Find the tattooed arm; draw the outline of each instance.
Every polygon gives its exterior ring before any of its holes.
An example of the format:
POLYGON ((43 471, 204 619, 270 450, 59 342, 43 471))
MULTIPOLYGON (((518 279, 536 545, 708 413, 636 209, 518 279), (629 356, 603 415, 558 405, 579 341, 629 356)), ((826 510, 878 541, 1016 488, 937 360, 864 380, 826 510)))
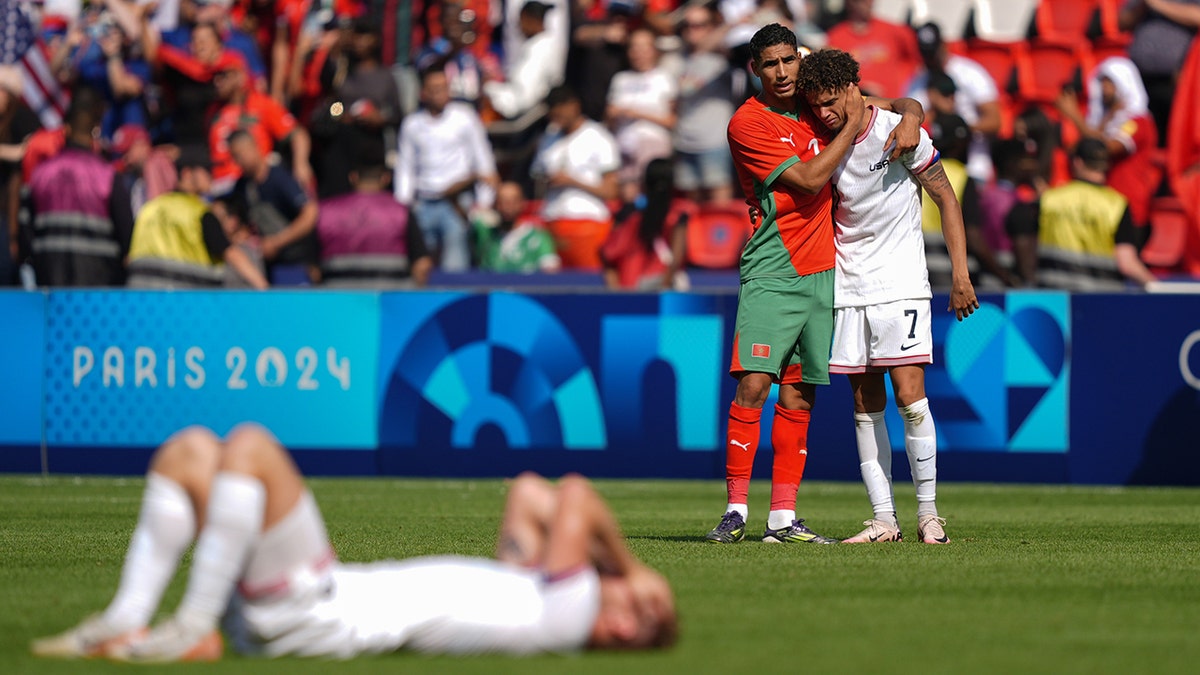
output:
POLYGON ((940 160, 915 177, 928 193, 941 212, 943 236, 952 262, 952 289, 950 303, 948 309, 954 312, 959 321, 972 313, 979 305, 967 268, 967 260, 965 227, 959 202, 942 166, 940 160))

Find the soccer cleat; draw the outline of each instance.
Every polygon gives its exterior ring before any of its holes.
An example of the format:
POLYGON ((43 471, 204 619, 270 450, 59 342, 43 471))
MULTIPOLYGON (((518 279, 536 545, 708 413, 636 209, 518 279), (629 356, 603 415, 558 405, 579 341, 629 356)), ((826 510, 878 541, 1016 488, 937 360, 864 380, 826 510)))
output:
POLYGON ((919 517, 918 522, 918 537, 921 542, 928 544, 946 544, 950 542, 944 530, 945 520, 935 515, 924 515, 919 517))
POLYGON ((102 657, 143 634, 146 629, 125 630, 114 627, 107 622, 101 613, 89 617, 77 626, 57 635, 34 640, 31 644, 32 655, 43 657, 73 659, 102 657))
POLYGON ((901 530, 884 521, 876 519, 862 521, 866 528, 856 535, 850 538, 844 539, 842 543, 865 543, 888 542, 900 542, 903 538, 901 530))
POLYGON ((764 533, 762 541, 768 543, 799 543, 832 544, 840 543, 838 539, 825 537, 814 532, 804 525, 804 519, 798 519, 793 521, 791 525, 783 528, 775 529, 767 528, 764 533))
POLYGON ((110 652, 108 656, 114 660, 145 663, 186 662, 184 661, 207 662, 219 660, 223 653, 223 641, 219 632, 212 629, 197 630, 186 626, 173 617, 158 625, 141 638, 130 642, 110 652))
POLYGON ((719 524, 707 534, 706 540, 713 543, 733 543, 740 542, 745 536, 745 521, 741 514, 735 511, 730 511, 724 514, 719 524))

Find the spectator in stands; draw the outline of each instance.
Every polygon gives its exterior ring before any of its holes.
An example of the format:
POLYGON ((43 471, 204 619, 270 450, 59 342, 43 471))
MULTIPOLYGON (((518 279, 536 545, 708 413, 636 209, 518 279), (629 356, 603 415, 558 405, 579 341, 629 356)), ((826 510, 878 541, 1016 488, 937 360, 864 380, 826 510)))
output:
POLYGON ((733 170, 726 140, 713 129, 725 129, 733 113, 733 85, 728 58, 717 40, 712 39, 720 17, 712 5, 689 4, 684 7, 681 34, 684 47, 682 71, 679 81, 678 117, 674 132, 675 170, 675 184, 692 202, 724 205, 732 198, 733 170))
POLYGON ((200 24, 207 24, 214 27, 223 45, 241 55, 257 88, 265 89, 267 73, 260 49, 253 36, 241 30, 234 22, 229 2, 225 0, 180 0, 179 5, 178 23, 174 29, 163 31, 161 35, 162 42, 185 51, 191 42, 193 28, 200 24))
POLYGON ((21 165, 30 137, 41 127, 38 118, 21 100, 21 77, 15 69, 0 69, 0 287, 14 283, 18 259, 19 197, 23 183, 21 165))
POLYGON ((142 42, 144 54, 158 70, 163 90, 162 109, 155 121, 159 126, 159 136, 180 145, 192 145, 208 141, 211 107, 217 99, 213 78, 214 70, 225 51, 217 28, 209 23, 199 24, 193 27, 188 49, 184 50, 161 42, 160 37, 150 24, 148 17, 143 17, 142 42))
POLYGON ((241 174, 233 190, 237 197, 247 204, 250 222, 260 235, 263 257, 267 261, 272 285, 304 285, 316 278, 315 267, 317 260, 316 241, 313 233, 318 215, 318 206, 288 171, 281 165, 269 163, 262 152, 258 142, 247 130, 237 130, 229 136, 228 149, 241 174))
POLYGON ((267 274, 259 238, 254 234, 250 226, 248 207, 244 200, 235 193, 229 193, 213 200, 210 209, 220 222, 223 230, 232 245, 240 249, 252 265, 256 275, 243 276, 233 267, 227 265, 225 269, 224 287, 234 289, 251 289, 258 274, 265 279, 267 274))
POLYGON ((572 3, 572 31, 569 47, 566 82, 587 83, 577 91, 583 114, 593 120, 601 120, 605 118, 610 83, 614 75, 627 67, 626 57, 629 34, 635 19, 631 14, 635 8, 623 3, 617 4, 598 0, 589 6, 579 3, 572 3))
POLYGON ((936 23, 930 22, 917 29, 917 41, 926 69, 924 76, 915 78, 909 95, 927 105, 929 101, 924 95, 930 79, 938 72, 951 76, 955 84, 956 112, 970 125, 972 135, 967 164, 970 175, 984 182, 991 181, 993 172, 989 146, 991 138, 1000 130, 1001 120, 998 89, 989 73, 978 63, 966 57, 950 53, 942 40, 940 29, 936 23))
POLYGON ((494 187, 499 181, 494 156, 479 114, 468 104, 451 100, 448 78, 442 69, 435 67, 422 73, 421 97, 424 108, 406 117, 399 133, 399 149, 395 170, 395 195, 397 200, 412 209, 425 236, 427 248, 435 253, 435 263, 448 273, 466 271, 470 264, 466 213, 474 205, 491 206, 494 187))
POLYGON ((223 286, 226 274, 224 266, 232 268, 240 276, 249 280, 252 288, 263 289, 268 287, 267 280, 243 250, 230 241, 220 221, 209 209, 203 199, 211 187, 210 158, 206 146, 194 146, 182 149, 176 163, 179 175, 176 190, 151 199, 139 213, 134 228, 128 259, 128 286, 134 288, 206 288, 223 286))
MULTIPOLYGON (((932 123, 930 135, 935 148, 939 152, 941 164, 961 206, 968 252, 973 259, 970 269, 973 285, 988 285, 994 287, 1012 287, 1015 283, 1010 271, 999 263, 982 230, 982 215, 980 209, 981 182, 968 175, 966 163, 971 134, 966 122, 956 114, 942 114, 932 123)), ((951 263, 942 233, 941 211, 930 197, 922 201, 922 230, 926 244, 926 256, 930 283, 934 288, 947 289, 952 287, 951 263)))
POLYGON ((553 10, 554 6, 535 0, 531 0, 523 4, 520 15, 520 28, 525 40, 519 44, 518 51, 506 60, 506 82, 493 81, 485 83, 484 88, 487 104, 496 114, 509 119, 518 118, 542 102, 551 88, 562 83, 566 64, 566 55, 559 40, 545 30, 545 18, 548 11, 553 10))
POLYGON ((398 86, 391 72, 381 64, 381 39, 378 29, 372 20, 364 17, 353 21, 347 48, 339 58, 325 62, 324 70, 332 87, 331 99, 315 112, 312 128, 318 193, 323 197, 345 194, 354 190, 347 179, 355 159, 347 148, 359 148, 382 156, 395 140, 395 133, 402 119, 402 106, 398 86))
POLYGON ((148 201, 160 195, 175 189, 177 170, 173 146, 158 148, 153 147, 148 131, 140 125, 126 123, 114 132, 109 148, 115 169, 121 177, 131 196, 131 208, 135 216, 148 201))
POLYGON ((944 73, 933 73, 929 77, 926 95, 930 104, 926 109, 926 124, 930 124, 940 115, 957 115, 957 87, 951 77, 944 73))
POLYGON ((356 153, 356 163, 350 177, 355 192, 322 200, 317 230, 321 253, 322 284, 330 287, 392 289, 420 287, 426 285, 432 265, 421 229, 409 208, 395 200, 388 189, 389 175, 384 164, 384 153, 370 145, 356 153))
POLYGON ((649 161, 645 170, 640 195, 634 201, 626 203, 616 214, 614 226, 600 253, 604 266, 604 279, 609 289, 666 290, 687 290, 688 280, 682 269, 685 256, 686 229, 689 218, 694 217, 695 207, 691 202, 674 199, 673 168, 671 160, 660 158, 649 161))
POLYGON ((1157 192, 1162 179, 1161 167, 1156 164, 1154 156, 1158 144, 1157 129, 1147 107, 1147 94, 1136 67, 1130 59, 1123 57, 1111 57, 1101 62, 1087 78, 1088 107, 1085 116, 1073 91, 1064 91, 1057 101, 1057 107, 1065 120, 1075 125, 1083 137, 1101 139, 1108 149, 1111 165, 1108 175, 1108 184, 1127 198, 1135 227, 1144 227, 1148 223, 1151 200, 1157 192))
POLYGON ((143 94, 151 78, 150 66, 140 54, 140 46, 128 41, 119 24, 109 12, 99 5, 91 5, 69 29, 66 40, 62 41, 51 59, 51 66, 61 82, 69 87, 88 86, 100 92, 106 100, 106 111, 101 127, 101 136, 108 140, 119 126, 129 123, 146 126, 148 118, 143 94))
POLYGON ((1200 0, 1126 0, 1119 17, 1121 30, 1132 30, 1133 38, 1129 48, 1129 57, 1136 65, 1148 94, 1148 107, 1157 125, 1159 144, 1166 143, 1167 126, 1180 70, 1200 24, 1200 0))
POLYGON ((1039 106, 1031 105, 1019 113, 1013 121, 1013 138, 1022 142, 1035 161, 1031 184, 1039 194, 1050 186, 1064 183, 1070 179, 1068 166, 1063 168, 1063 180, 1057 180, 1055 176, 1059 156, 1066 156, 1060 142, 1061 130, 1039 106))
POLYGON ((677 79, 658 66, 660 56, 653 32, 647 28, 637 28, 630 35, 628 53, 630 69, 617 73, 610 82, 606 119, 621 152, 620 180, 622 197, 629 202, 639 193, 639 186, 647 164, 653 159, 670 156, 672 152, 672 130, 676 124, 677 79))
MULTIPOLYGON (((996 170, 996 180, 980 188, 979 207, 981 222, 980 230, 987 245, 993 252, 998 265, 1009 272, 1009 279, 1013 285, 1021 285, 1021 279, 1012 272, 1015 262, 1012 249, 1012 242, 1004 226, 1009 214, 1017 204, 1035 201, 1038 195, 1034 182, 1038 169, 1036 148, 1024 141, 1014 138, 1000 140, 993 144, 993 164, 996 170)), ((985 276, 977 286, 988 285, 989 278, 985 276)))
POLYGON ((1084 138, 1077 143, 1072 155, 1073 180, 1065 185, 1048 189, 1037 202, 1014 207, 1008 216, 1007 229, 1012 238, 1019 273, 1029 285, 1079 291, 1122 290, 1126 279, 1143 287, 1156 279, 1139 258, 1138 238, 1125 197, 1105 184, 1109 163, 1108 152, 1104 142, 1095 138, 1084 138))
POLYGON ((85 88, 75 91, 64 119, 65 145, 61 151, 35 168, 30 179, 29 205, 30 221, 24 239, 28 244, 38 285, 45 286, 121 286, 125 280, 123 263, 128 252, 134 222, 128 193, 116 172, 99 154, 95 143, 103 114, 103 99, 98 92, 85 88))
POLYGON ((528 205, 520 185, 514 181, 506 181, 498 185, 494 210, 484 209, 473 212, 472 219, 475 249, 479 269, 490 272, 507 273, 555 273, 561 269, 561 260, 556 251, 554 240, 537 219, 526 214, 528 205))
POLYGON ((826 35, 826 46, 838 48, 852 55, 860 65, 861 87, 864 93, 887 98, 896 98, 908 91, 913 77, 923 63, 913 30, 909 26, 890 23, 873 16, 874 0, 846 0, 844 19, 830 28, 826 35))
POLYGON ((441 36, 434 39, 419 51, 415 60, 415 67, 421 72, 437 67, 446 74, 451 100, 466 103, 478 109, 485 81, 504 79, 500 61, 490 54, 478 54, 469 47, 476 37, 475 26, 478 16, 475 11, 467 8, 461 0, 440 0, 441 36))
POLYGON ((250 87, 244 60, 233 51, 225 51, 213 67, 213 75, 219 106, 211 122, 209 133, 209 144, 214 164, 214 193, 223 193, 240 177, 240 170, 236 161, 231 155, 228 140, 233 131, 245 131, 257 143, 260 154, 265 157, 274 150, 276 143, 287 141, 290 148, 292 175, 304 188, 312 188, 314 177, 310 162, 311 139, 308 133, 282 105, 269 96, 250 87))
MULTIPOLYGON (((500 53, 506 70, 519 50, 519 46, 525 39, 521 26, 520 13, 524 5, 523 0, 504 0, 500 4, 501 24, 498 28, 499 43, 493 45, 493 50, 500 53)), ((566 54, 571 40, 572 20, 576 17, 573 13, 582 3, 571 2, 567 0, 540 0, 552 8, 544 16, 544 31, 556 45, 560 54, 566 54)))
POLYGON ((615 140, 605 127, 584 115, 579 95, 566 84, 552 89, 547 98, 550 126, 541 141, 534 163, 533 172, 545 188, 542 216, 554 237, 565 269, 601 270, 599 250, 612 227, 612 215, 607 202, 617 199, 619 194, 617 172, 620 167, 620 154, 615 140))

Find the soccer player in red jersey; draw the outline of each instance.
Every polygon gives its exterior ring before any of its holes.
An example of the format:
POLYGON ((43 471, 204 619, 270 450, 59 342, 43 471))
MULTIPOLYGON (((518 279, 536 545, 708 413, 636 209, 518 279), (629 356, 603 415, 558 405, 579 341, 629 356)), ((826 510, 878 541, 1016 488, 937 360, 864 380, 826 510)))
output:
MULTIPOLYGON (((828 363, 833 324, 834 238, 831 191, 827 183, 854 140, 854 132, 844 129, 830 140, 816 130, 823 128, 805 108, 797 112, 796 81, 801 57, 794 32, 776 23, 761 28, 750 41, 753 71, 762 80, 762 92, 739 107, 728 125, 728 140, 745 198, 761 217, 740 259, 741 288, 730 372, 739 382, 730 410, 727 439, 727 506, 720 523, 705 538, 716 543, 732 543, 744 539, 750 476, 759 437, 761 413, 773 383, 780 385, 771 440, 774 451, 771 505, 763 541, 775 543, 834 543, 838 540, 815 534, 794 516, 796 495, 806 461, 808 423, 818 384, 829 384, 828 363)), ((877 102, 904 115, 904 121, 894 135, 896 154, 915 147, 923 114, 916 102, 877 102)), ((849 87, 844 96, 861 97, 857 87, 849 87)), ((855 118, 846 127, 859 128, 855 118)), ((863 106, 850 106, 859 115, 863 106)))

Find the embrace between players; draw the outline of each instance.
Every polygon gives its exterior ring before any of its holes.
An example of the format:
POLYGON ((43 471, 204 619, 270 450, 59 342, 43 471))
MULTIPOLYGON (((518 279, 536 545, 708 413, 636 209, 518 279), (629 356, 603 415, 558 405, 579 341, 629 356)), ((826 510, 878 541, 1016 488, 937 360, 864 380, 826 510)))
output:
POLYGON ((924 114, 916 101, 865 99, 858 89, 858 64, 847 53, 827 49, 801 57, 793 31, 775 23, 760 29, 750 41, 753 70, 762 80, 762 92, 737 109, 728 127, 729 145, 747 202, 757 222, 740 260, 741 283, 730 373, 739 381, 729 414, 726 454, 727 504, 720 522, 705 538, 717 544, 742 541, 748 518, 747 497, 763 407, 774 382, 780 386, 770 441, 774 450, 770 509, 762 541, 773 543, 838 543, 809 529, 795 514, 796 495, 806 462, 808 426, 818 384, 829 384, 829 372, 848 374, 854 395, 856 435, 861 471, 875 513, 847 543, 901 541, 891 482, 891 447, 883 417, 887 399, 884 374, 889 372, 905 431, 905 445, 916 488, 918 538, 928 544, 949 542, 936 508, 936 435, 924 389, 924 366, 932 362, 931 299, 921 227, 921 187, 941 209, 945 241, 954 267, 950 307, 960 321, 979 307, 967 270, 965 235, 960 206, 928 136, 919 128, 924 114))

